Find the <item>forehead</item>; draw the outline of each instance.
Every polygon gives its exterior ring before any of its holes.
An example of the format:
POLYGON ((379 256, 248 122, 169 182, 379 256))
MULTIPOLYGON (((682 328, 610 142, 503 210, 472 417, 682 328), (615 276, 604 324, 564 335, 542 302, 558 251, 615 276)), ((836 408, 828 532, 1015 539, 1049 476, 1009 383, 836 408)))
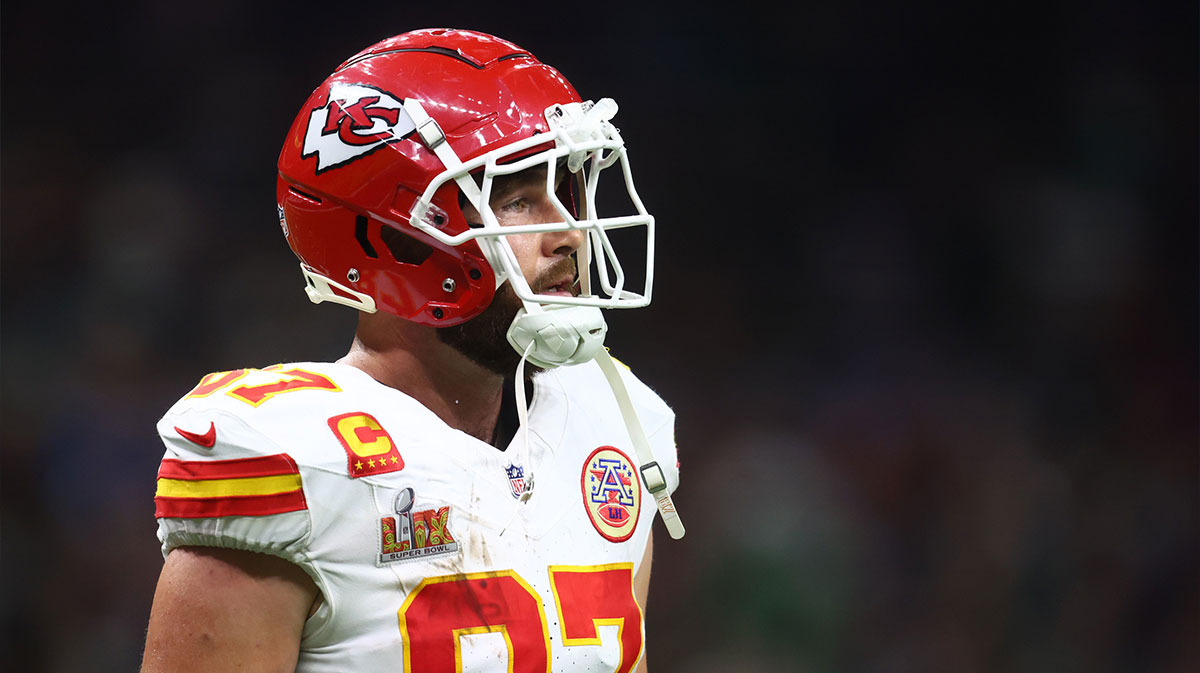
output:
MULTIPOLYGON (((545 190, 547 170, 546 165, 537 165, 515 173, 496 175, 492 176, 492 181, 489 202, 492 206, 496 206, 498 201, 507 198, 516 192, 527 189, 545 190)), ((474 207, 470 204, 465 195, 460 192, 458 201, 466 213, 476 213, 474 207)), ((556 170, 555 182, 556 190, 566 175, 566 170, 556 170)), ((473 174, 473 178, 480 187, 482 178, 480 174, 473 174)))
POLYGON ((547 170, 544 165, 537 165, 515 173, 493 176, 493 190, 505 187, 534 183, 544 183, 546 179, 547 170))

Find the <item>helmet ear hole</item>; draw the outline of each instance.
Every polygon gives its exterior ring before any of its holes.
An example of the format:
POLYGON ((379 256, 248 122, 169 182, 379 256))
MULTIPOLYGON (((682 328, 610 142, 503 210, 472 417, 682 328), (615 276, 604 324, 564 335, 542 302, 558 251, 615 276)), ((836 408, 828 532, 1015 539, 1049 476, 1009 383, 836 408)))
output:
POLYGON ((378 255, 371 243, 368 237, 368 218, 363 215, 357 215, 355 219, 355 238, 366 256, 373 259, 377 259, 378 255))
POLYGON ((423 264, 435 252, 432 247, 397 229, 385 224, 380 227, 380 237, 397 263, 417 265, 423 264))

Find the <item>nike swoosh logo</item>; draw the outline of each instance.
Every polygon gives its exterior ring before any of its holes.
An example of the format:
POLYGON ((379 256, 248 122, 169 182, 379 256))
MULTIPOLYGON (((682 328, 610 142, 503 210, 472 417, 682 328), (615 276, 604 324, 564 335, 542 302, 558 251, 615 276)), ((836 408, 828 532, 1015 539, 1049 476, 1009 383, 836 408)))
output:
POLYGON ((205 433, 201 434, 190 432, 182 429, 177 426, 174 428, 177 433, 184 438, 194 443, 207 448, 211 448, 215 445, 216 435, 215 423, 210 422, 210 428, 205 433))

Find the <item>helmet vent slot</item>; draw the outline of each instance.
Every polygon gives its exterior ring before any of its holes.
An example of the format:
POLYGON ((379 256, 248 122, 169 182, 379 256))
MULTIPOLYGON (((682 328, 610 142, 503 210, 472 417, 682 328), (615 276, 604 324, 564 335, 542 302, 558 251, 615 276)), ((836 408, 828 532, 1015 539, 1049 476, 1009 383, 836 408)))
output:
POLYGON ((420 48, 400 48, 377 51, 362 55, 348 61, 337 70, 343 70, 368 59, 391 54, 418 52, 438 54, 449 57, 464 63, 478 70, 482 70, 486 66, 466 56, 456 49, 434 45, 420 48))
POLYGON ((394 259, 399 263, 419 265, 425 262, 433 253, 432 247, 390 226, 384 225, 380 229, 380 237, 394 259))
POLYGON ((321 204, 321 199, 318 197, 289 186, 288 191, 293 195, 317 204, 321 204))
POLYGON ((378 255, 368 238, 368 217, 361 215, 357 215, 355 222, 355 238, 360 245, 363 251, 368 257, 377 259, 378 255))

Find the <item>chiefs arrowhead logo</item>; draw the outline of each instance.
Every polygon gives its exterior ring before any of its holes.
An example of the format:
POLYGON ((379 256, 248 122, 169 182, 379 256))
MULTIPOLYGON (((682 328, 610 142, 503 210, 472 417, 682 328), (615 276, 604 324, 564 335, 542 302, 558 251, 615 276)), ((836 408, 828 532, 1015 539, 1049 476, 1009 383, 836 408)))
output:
POLYGON ((385 145, 405 138, 415 132, 415 125, 403 108, 402 101, 388 93, 366 84, 332 84, 326 104, 311 111, 301 157, 306 158, 315 156, 317 160, 316 174, 345 164, 370 153, 385 145))

